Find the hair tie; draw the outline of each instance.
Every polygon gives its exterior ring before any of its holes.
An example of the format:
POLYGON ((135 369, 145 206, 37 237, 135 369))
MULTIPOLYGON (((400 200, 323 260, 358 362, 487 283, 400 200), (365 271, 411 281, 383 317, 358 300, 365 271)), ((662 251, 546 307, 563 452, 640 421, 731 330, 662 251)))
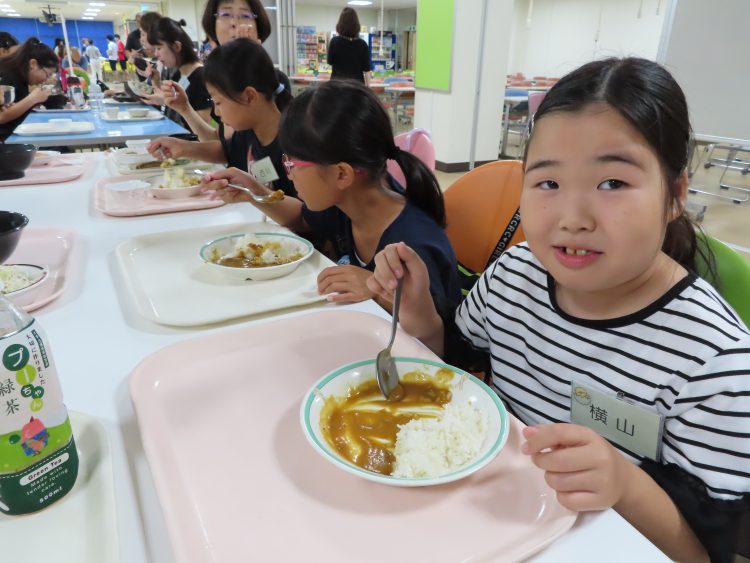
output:
POLYGON ((275 95, 278 95, 282 93, 285 89, 285 87, 283 83, 279 83, 277 87, 274 92, 275 95))
POLYGON ((396 160, 398 159, 398 155, 401 153, 401 149, 396 145, 394 145, 389 151, 386 156, 388 157, 386 158, 392 160, 396 160))

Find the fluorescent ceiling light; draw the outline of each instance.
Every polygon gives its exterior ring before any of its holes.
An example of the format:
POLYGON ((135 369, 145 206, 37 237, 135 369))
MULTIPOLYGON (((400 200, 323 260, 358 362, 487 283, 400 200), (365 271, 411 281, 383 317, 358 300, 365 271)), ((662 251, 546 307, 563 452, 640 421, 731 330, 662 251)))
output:
POLYGON ((278 8, 275 6, 265 6, 263 7, 267 10, 275 10, 278 8))
POLYGON ((367 6, 372 5, 372 1, 366 0, 350 0, 346 3, 349 5, 358 6, 367 6))
POLYGON ((96 19, 94 17, 86 16, 82 16, 81 20, 92 20, 96 19))
POLYGON ((92 6, 97 6, 104 7, 107 5, 104 3, 94 2, 90 2, 89 5, 92 6))
POLYGON ((100 12, 91 10, 87 10, 83 12, 85 16, 86 15, 96 15, 100 12))

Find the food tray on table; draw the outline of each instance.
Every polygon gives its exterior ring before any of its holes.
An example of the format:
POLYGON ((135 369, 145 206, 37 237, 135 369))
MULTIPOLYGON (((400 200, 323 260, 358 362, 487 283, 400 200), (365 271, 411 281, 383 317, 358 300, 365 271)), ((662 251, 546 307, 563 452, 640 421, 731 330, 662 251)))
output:
POLYGON ((0 515, 0 529, 4 538, 2 550, 3 561, 12 562, 32 561, 50 563, 116 563, 120 561, 111 453, 105 428, 94 417, 71 411, 69 415, 79 458, 79 473, 73 489, 62 499, 39 512, 20 516, 0 515))
POLYGON ((78 134, 88 133, 94 130, 94 124, 86 121, 73 121, 68 124, 61 124, 45 122, 43 123, 23 123, 16 128, 13 133, 20 136, 59 135, 78 134))
MULTIPOLYGON (((105 160, 108 170, 113 175, 146 176, 163 173, 164 169, 159 161, 151 160, 147 162, 132 163, 126 163, 118 162, 115 155, 118 153, 111 152, 106 155, 105 160)), ((199 169, 205 171, 215 170, 224 166, 190 159, 185 159, 181 158, 176 160, 174 165, 168 167, 171 168, 182 168, 188 170, 199 169)))
POLYGON ((27 264, 43 266, 49 270, 45 280, 16 297, 10 297, 13 302, 28 312, 33 311, 47 304, 57 298, 64 291, 69 275, 69 261, 70 255, 76 243, 77 235, 72 231, 53 229, 26 229, 22 234, 17 248, 8 260, 6 264, 27 264))
POLYGON ((157 199, 149 192, 154 184, 159 181, 160 175, 135 179, 131 176, 116 176, 99 180, 94 191, 94 205, 97 210, 107 215, 119 217, 138 216, 213 208, 224 205, 223 199, 211 199, 211 195, 207 194, 177 199, 157 199))
POLYGON ((72 181, 80 177, 91 168, 91 164, 90 160, 81 155, 59 155, 54 158, 47 159, 38 164, 32 161, 32 165, 26 169, 24 177, 16 179, 0 181, 0 187, 61 183, 72 181))
MULTIPOLYGON (((468 561, 506 562, 524 560, 562 535, 575 523, 576 515, 558 504, 542 473, 520 449, 522 424, 512 417, 508 443, 491 463, 467 478, 439 486, 412 488, 391 487, 367 481, 338 469, 307 445, 299 421, 299 405, 311 385, 328 372, 350 362, 374 357, 385 345, 390 334, 390 321, 373 315, 342 310, 313 312, 174 344, 146 358, 131 374, 130 389, 142 439, 176 560, 185 563, 209 561, 306 561, 324 556, 327 562, 429 561, 433 563, 468 561), (383 549, 372 548, 378 537, 391 539, 383 549)), ((399 330, 392 353, 434 359, 434 354, 399 330)))
POLYGON ((104 113, 100 115, 100 120, 107 122, 124 122, 147 121, 155 121, 164 119, 164 114, 155 110, 149 110, 145 116, 134 117, 127 111, 119 111, 116 117, 111 117, 104 113))
POLYGON ((122 242, 115 251, 128 292, 140 314, 149 320, 162 324, 177 326, 195 326, 221 322, 281 309, 314 303, 326 299, 317 292, 317 276, 325 268, 334 264, 317 251, 292 273, 284 277, 265 281, 244 281, 228 279, 202 262, 198 253, 205 243, 229 234, 272 231, 289 232, 285 229, 266 222, 217 226, 145 235, 122 242))

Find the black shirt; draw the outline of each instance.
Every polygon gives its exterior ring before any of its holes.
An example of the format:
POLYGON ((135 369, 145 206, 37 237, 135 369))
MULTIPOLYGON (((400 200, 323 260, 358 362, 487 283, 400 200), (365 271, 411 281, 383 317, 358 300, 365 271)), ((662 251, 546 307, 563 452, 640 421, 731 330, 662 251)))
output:
POLYGON ((336 36, 331 39, 328 49, 328 63, 332 68, 331 79, 353 79, 358 80, 364 83, 364 73, 368 72, 372 69, 370 59, 369 48, 366 42, 360 38, 351 39, 341 36, 336 36))
POLYGON ((268 145, 262 146, 253 130, 235 131, 232 137, 223 143, 228 166, 238 168, 245 171, 249 171, 248 162, 258 161, 268 156, 280 178, 272 183, 274 189, 280 189, 288 196, 297 197, 297 193, 292 182, 287 178, 286 170, 282 163, 282 151, 277 137, 268 145))
POLYGON ((125 51, 142 51, 142 46, 140 40, 140 30, 137 28, 128 34, 125 45, 125 51))
POLYGON ((210 95, 207 90, 204 79, 204 67, 198 67, 187 78, 189 84, 186 90, 188 101, 193 108, 197 111, 212 108, 213 104, 210 95))
MULTIPOLYGON (((385 229, 377 245, 376 254, 390 243, 405 242, 420 256, 429 271, 430 291, 434 301, 444 307, 448 304, 454 305, 460 301, 461 297, 456 259, 451 245, 444 230, 437 222, 421 209, 407 200, 405 207, 395 220, 385 229)), ((332 243, 334 255, 330 257, 340 265, 349 264, 362 267, 370 271, 374 271, 375 265, 374 259, 363 265, 356 254, 351 222, 348 216, 336 206, 319 212, 309 210, 305 205, 301 214, 315 235, 332 243)))
MULTIPOLYGON (((13 86, 15 90, 14 102, 18 102, 29 95, 29 90, 28 83, 18 74, 10 72, 5 72, 0 74, 0 85, 13 86)), ((17 118, 6 123, 0 124, 0 140, 5 140, 19 124, 21 124, 31 110, 30 109, 17 118)))

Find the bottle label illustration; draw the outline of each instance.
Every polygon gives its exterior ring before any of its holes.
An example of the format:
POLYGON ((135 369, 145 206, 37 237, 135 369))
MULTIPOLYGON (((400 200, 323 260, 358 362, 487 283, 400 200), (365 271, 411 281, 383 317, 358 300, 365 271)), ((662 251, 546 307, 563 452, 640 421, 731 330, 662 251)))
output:
POLYGON ((56 371, 43 333, 34 321, 26 328, 12 335, 0 339, 0 511, 9 514, 21 514, 36 511, 56 501, 72 489, 76 479, 78 468, 78 457, 67 411, 62 401, 62 395, 56 371))

